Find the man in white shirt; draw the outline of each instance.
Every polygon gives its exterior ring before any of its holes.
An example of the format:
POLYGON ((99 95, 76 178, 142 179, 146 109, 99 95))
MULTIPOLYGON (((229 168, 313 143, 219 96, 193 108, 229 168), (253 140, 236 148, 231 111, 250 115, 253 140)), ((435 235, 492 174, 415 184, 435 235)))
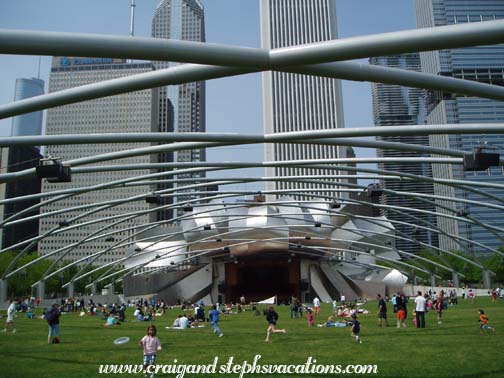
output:
POLYGON ((313 305, 315 309, 315 315, 318 315, 320 311, 320 299, 317 297, 315 297, 313 301, 313 305))
POLYGON ((6 333, 10 323, 11 324, 13 328, 12 333, 16 333, 16 330, 14 322, 14 318, 16 310, 16 308, 15 304, 13 300, 9 300, 9 306, 7 310, 7 318, 5 328, 1 331, 6 333))
POLYGON ((417 296, 414 301, 415 302, 416 324, 417 328, 425 328, 425 320, 426 302, 425 298, 422 295, 421 291, 417 291, 417 296))
POLYGON ((183 315, 178 315, 178 316, 174 321, 172 324, 172 327, 175 328, 180 328, 180 320, 182 316, 183 315))
POLYGON ((179 320, 180 328, 184 329, 188 328, 189 324, 188 318, 184 315, 181 316, 179 320))

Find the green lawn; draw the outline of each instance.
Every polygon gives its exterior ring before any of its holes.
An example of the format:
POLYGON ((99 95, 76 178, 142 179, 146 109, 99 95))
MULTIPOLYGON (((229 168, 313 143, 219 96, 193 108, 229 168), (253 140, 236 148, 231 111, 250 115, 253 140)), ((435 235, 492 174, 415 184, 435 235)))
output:
MULTIPOLYGON (((360 316, 362 344, 357 344, 350 336, 350 328, 309 328, 305 319, 289 319, 287 307, 277 306, 280 317, 278 326, 288 330, 287 335, 273 335, 270 343, 263 342, 267 325, 263 316, 255 316, 250 312, 222 317, 220 326, 226 336, 219 338, 213 334, 210 327, 180 331, 165 329, 180 311, 171 309, 165 316, 156 318, 154 322, 164 349, 157 357, 157 364, 173 364, 175 359, 181 364, 209 364, 218 356, 218 364, 225 364, 232 355, 236 363, 251 362, 256 354, 262 356, 260 364, 305 364, 309 356, 319 364, 343 365, 352 364, 377 364, 379 377, 504 377, 504 299, 493 305, 488 298, 478 298, 474 306, 466 302, 445 311, 443 324, 437 324, 435 312, 427 313, 427 328, 422 330, 415 329, 409 317, 406 329, 396 329, 394 317, 390 327, 376 327, 376 301, 366 304, 370 314, 360 316), (496 331, 480 334, 477 311, 480 307, 484 309, 496 331)), ((0 333, 0 354, 3 358, 0 377, 96 377, 100 364, 142 364, 142 351, 137 342, 145 333, 148 322, 133 322, 128 311, 129 321, 118 327, 107 329, 99 326, 103 321, 98 317, 80 317, 76 314, 63 315, 61 319, 62 344, 47 346, 47 323, 42 319, 30 320, 24 318, 24 313, 16 316, 17 333, 0 333), (130 336, 131 342, 120 346, 113 345, 113 340, 122 336, 130 336)), ((324 377, 337 375, 317 374, 278 374, 274 377, 324 377)), ((331 311, 330 305, 325 305, 316 323, 326 320, 331 311)), ((207 374, 202 376, 239 377, 239 374, 207 374)), ((246 377, 268 377, 268 374, 248 375, 246 377)), ((175 374, 157 375, 175 377, 175 374)), ((187 373, 185 377, 197 376, 187 373)))

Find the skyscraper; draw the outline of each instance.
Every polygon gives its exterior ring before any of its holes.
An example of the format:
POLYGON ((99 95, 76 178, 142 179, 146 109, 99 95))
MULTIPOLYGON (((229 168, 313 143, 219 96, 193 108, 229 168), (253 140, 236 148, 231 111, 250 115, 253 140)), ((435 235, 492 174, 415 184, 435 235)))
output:
MULTIPOLYGON (((43 112, 41 111, 34 112, 20 115, 14 117, 12 123, 12 136, 42 135, 42 126, 43 112)), ((15 88, 14 101, 25 99, 40 95, 44 93, 44 81, 36 78, 16 78, 15 88)))
MULTIPOLYGON (((343 111, 340 82, 337 80, 313 76, 275 72, 263 72, 263 83, 264 129, 266 134, 295 131, 332 129, 344 127, 343 111)), ((307 1, 261 0, 261 43, 263 48, 272 49, 337 39, 336 10, 335 0, 307 1)), ((339 148, 326 146, 286 144, 265 144, 265 161, 282 161, 302 159, 315 159, 345 157, 346 147, 339 148)), ((316 169, 288 168, 272 168, 265 169, 266 176, 277 177, 299 175, 336 174, 316 169)), ((265 186, 266 190, 285 189, 300 189, 309 187, 322 189, 332 187, 332 184, 310 184, 290 180, 279 182, 267 182, 265 186)))
MULTIPOLYGON (((48 110, 46 130, 47 135, 96 133, 133 132, 156 132, 157 106, 156 90, 143 90, 59 107, 48 110)), ((101 81, 152 71, 152 63, 128 63, 119 59, 54 57, 49 82, 49 91, 53 92, 101 81)), ((112 241, 101 240, 79 244, 87 236, 103 229, 110 224, 110 218, 131 212, 149 209, 150 205, 143 201, 135 201, 104 209, 78 221, 80 223, 103 218, 103 221, 52 235, 43 239, 40 243, 40 253, 46 254, 68 244, 76 243, 75 247, 65 258, 69 260, 75 260, 102 250, 123 238, 133 235, 135 230, 131 229, 118 232, 112 241)), ((123 199, 153 191, 150 186, 123 186, 115 188, 84 193, 66 198, 46 205, 42 209, 42 213, 48 213, 81 205, 90 205, 112 200, 123 199)), ((124 143, 122 144, 91 144, 55 146, 48 146, 46 154, 66 160, 148 146, 149 144, 124 143)), ((65 189, 84 187, 150 173, 149 170, 97 172, 87 174, 73 174, 71 183, 50 183, 44 180, 42 187, 44 192, 65 189)), ((44 234, 55 227, 66 227, 66 222, 73 217, 91 209, 81 209, 68 213, 61 213, 42 218, 40 222, 40 234, 44 234)), ((154 220, 152 215, 145 214, 114 226, 106 231, 113 231, 147 223, 154 220)), ((113 261, 126 255, 126 247, 101 256, 95 261, 97 265, 113 261)), ((149 163, 156 159, 147 155, 105 163, 116 164, 149 163)))
MULTIPOLYGON (((206 132, 205 117, 205 82, 201 81, 173 86, 159 88, 159 116, 158 123, 160 132, 206 132)), ((200 42, 205 42, 204 12, 202 3, 197 0, 161 0, 156 9, 152 22, 152 37, 157 38, 182 40, 200 42)), ((205 149, 194 149, 190 150, 178 151, 174 154, 161 154, 159 158, 161 162, 173 161, 180 162, 199 162, 206 161, 205 149)), ((161 69, 176 65, 177 63, 153 61, 155 69, 161 69)), ((178 178, 205 177, 204 173, 188 175, 179 175, 178 178)), ((164 212, 163 219, 171 218, 170 212, 164 212)), ((178 197, 179 202, 190 197, 178 197)), ((168 186, 159 186, 161 190, 168 186)))
MULTIPOLYGON (((27 169, 33 168, 38 165, 41 155, 38 147, 28 146, 13 146, 9 148, 5 148, 5 172, 15 172, 27 169)), ((39 227, 39 223, 38 218, 25 223, 5 227, 0 243, 2 248, 6 248, 37 235, 39 227)), ((16 116, 12 119, 12 136, 18 136, 41 135, 42 131, 43 111, 39 111, 16 116)), ((41 187, 41 180, 35 176, 25 180, 9 182, 5 184, 5 191, 2 197, 6 199, 40 193, 41 187)), ((44 81, 36 78, 17 78, 15 85, 14 101, 18 101, 40 95, 44 93, 44 81)), ((8 203, 4 205, 4 219, 39 203, 39 199, 27 201, 8 203)), ((33 210, 24 216, 34 216, 39 214, 39 210, 33 210)))
MULTIPOLYGON (((372 83, 373 110, 374 124, 378 126, 411 125, 426 124, 425 98, 424 90, 380 83, 372 83)), ((421 71, 419 54, 409 54, 370 58, 370 64, 415 71, 421 71)), ((385 208, 383 212, 387 219, 398 222, 412 223, 427 227, 432 227, 428 224, 436 225, 436 216, 411 210, 397 210, 385 208)), ((381 197, 381 204, 421 210, 435 211, 435 206, 427 203, 415 197, 398 195, 386 191, 381 197)), ((410 180, 383 180, 381 184, 385 189, 406 193, 416 193, 433 194, 433 185, 429 183, 410 180)), ((411 237, 425 244, 438 246, 438 238, 436 233, 400 223, 394 223, 398 236, 411 237)), ((432 177, 431 165, 427 163, 419 164, 390 163, 386 162, 379 164, 380 169, 432 177)), ((429 146, 429 136, 394 136, 392 137, 378 137, 379 140, 429 146)), ((427 154, 385 149, 377 149, 377 156, 382 157, 423 157, 427 154)), ((396 239, 396 247, 400 250, 412 253, 427 248, 404 240, 396 239)))
MULTIPOLYGON (((445 50, 420 53, 422 71, 435 74, 500 85, 504 85, 504 45, 497 45, 445 50)), ((491 123, 504 121, 504 103, 493 100, 468 97, 429 91, 427 97, 428 124, 491 123)), ((504 18, 504 2, 491 0, 466 1, 462 0, 415 0, 417 24, 419 28, 473 22, 481 22, 504 18)), ((497 148, 501 155, 504 151, 504 135, 439 135, 430 137, 431 145, 450 148, 472 152, 473 148, 483 145, 497 148)), ((438 225, 448 232, 496 248, 502 245, 502 241, 490 231, 476 224, 469 224, 448 219, 438 218, 438 225)), ((504 184, 504 177, 501 167, 494 167, 482 172, 465 172, 460 168, 444 165, 433 165, 433 177, 461 179, 498 183, 504 184)), ((456 205, 446 201, 443 205, 458 209, 494 226, 504 228, 504 219, 500 211, 472 204, 462 204, 456 205)), ((436 194, 475 201, 479 203, 496 203, 491 199, 475 193, 463 191, 440 185, 435 185, 436 194)), ((446 237, 440 237, 440 246, 446 249, 462 250, 461 245, 446 237)), ((504 191, 499 189, 484 189, 488 192, 502 198, 504 191)), ((477 251, 482 249, 468 243, 467 248, 477 251)), ((444 209, 438 208, 438 213, 447 213, 444 209)))

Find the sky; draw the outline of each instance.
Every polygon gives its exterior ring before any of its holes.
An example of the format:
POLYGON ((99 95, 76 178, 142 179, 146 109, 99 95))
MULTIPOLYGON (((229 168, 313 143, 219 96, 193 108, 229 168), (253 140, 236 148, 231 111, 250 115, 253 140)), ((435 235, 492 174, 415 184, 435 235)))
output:
MULTIPOLYGON (((123 35, 128 35, 130 26, 130 0, 18 0, 14 1, 0 0, 0 28, 123 35)), ((206 108, 207 132, 222 132, 263 134, 262 117, 261 74, 251 74, 207 81, 206 108)), ((337 0, 338 38, 411 29, 415 29, 414 0, 337 0)), ((205 11, 206 42, 255 47, 260 47, 260 37, 259 0, 203 0, 205 11)), ((0 105, 13 101, 15 79, 23 77, 37 77, 40 63, 40 77, 45 80, 47 89, 51 57, 4 55, 0 54, 0 105)), ((370 83, 343 81, 343 94, 345 127, 358 127, 373 126, 370 83)), ((207 161, 263 161, 263 146, 239 146, 207 151, 207 161)), ((151 20, 159 0, 136 0, 135 35, 149 37, 151 32, 151 20)), ((11 119, 0 120, 0 136, 11 135, 11 119)), ((355 150, 358 157, 374 156, 374 151, 360 148, 355 150)), ((241 189, 255 190, 257 184, 242 184, 241 189)), ((262 175, 262 171, 254 170, 252 175, 262 175)))

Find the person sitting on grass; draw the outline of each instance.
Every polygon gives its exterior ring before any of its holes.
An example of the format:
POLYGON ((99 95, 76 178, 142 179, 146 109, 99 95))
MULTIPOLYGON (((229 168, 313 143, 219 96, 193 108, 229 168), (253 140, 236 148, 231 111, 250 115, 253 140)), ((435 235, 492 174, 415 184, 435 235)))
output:
POLYGON ((121 322, 123 322, 125 321, 126 313, 126 306, 123 304, 122 304, 115 315, 116 319, 117 319, 121 322))
POLYGON ((188 319, 188 327, 191 328, 196 328, 200 325, 199 324, 195 317, 191 314, 189 314, 188 319))
POLYGON ((179 319, 179 327, 182 329, 187 329, 189 326, 189 320, 184 313, 179 319))
POLYGON ((101 326, 107 327, 119 325, 121 325, 121 323, 117 320, 113 314, 109 314, 109 315, 106 322, 101 326))
POLYGON ((316 325, 319 327, 332 327, 343 328, 347 326, 347 322, 345 322, 335 321, 334 317, 333 316, 329 316, 328 320, 324 323, 316 325))
POLYGON ((148 313, 150 314, 147 316, 144 315, 144 313, 140 307, 137 307, 137 308, 134 313, 134 315, 138 321, 151 321, 152 319, 152 314, 148 313))
POLYGON ((337 317, 346 317, 350 316, 350 311, 346 308, 340 306, 340 307, 337 308, 337 317))
POLYGON ((329 316, 327 322, 323 323, 324 324, 319 324, 318 327, 335 327, 335 323, 334 318, 333 316, 329 316))

